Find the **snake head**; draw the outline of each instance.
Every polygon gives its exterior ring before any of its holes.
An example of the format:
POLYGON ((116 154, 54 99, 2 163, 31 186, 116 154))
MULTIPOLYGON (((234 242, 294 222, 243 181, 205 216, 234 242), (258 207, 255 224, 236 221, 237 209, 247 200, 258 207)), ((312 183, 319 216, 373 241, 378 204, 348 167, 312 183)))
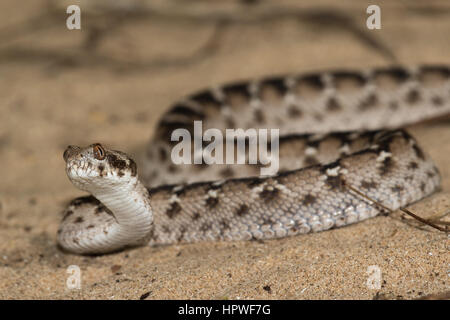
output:
POLYGON ((100 188, 105 188, 133 180, 137 175, 137 167, 135 162, 126 154, 122 152, 108 149, 98 143, 96 143, 83 148, 76 146, 68 146, 64 152, 63 157, 66 163, 66 172, 69 178, 74 185, 83 190, 91 192, 100 188))

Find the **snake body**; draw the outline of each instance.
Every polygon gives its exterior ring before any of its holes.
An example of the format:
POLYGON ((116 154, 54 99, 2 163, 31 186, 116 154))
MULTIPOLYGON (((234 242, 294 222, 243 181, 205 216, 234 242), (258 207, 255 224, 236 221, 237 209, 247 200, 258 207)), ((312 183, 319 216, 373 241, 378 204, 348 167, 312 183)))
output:
POLYGON ((75 199, 67 206, 58 234, 58 242, 65 250, 79 254, 104 253, 147 243, 152 245, 202 241, 269 239, 320 231, 351 224, 380 214, 384 209, 346 188, 350 185, 393 211, 419 200, 435 191, 440 185, 439 170, 402 126, 450 114, 450 69, 446 66, 423 66, 413 68, 393 67, 356 71, 333 71, 237 82, 194 94, 175 104, 161 119, 146 154, 147 159, 138 175, 136 163, 125 153, 108 149, 97 143, 84 148, 69 146, 64 153, 67 174, 73 185, 92 194, 75 199), (203 129, 216 128, 223 132, 228 128, 276 128, 280 130, 279 172, 271 176, 257 176, 261 165, 175 165, 170 160, 170 153, 174 143, 170 139, 173 129, 183 128, 192 133, 194 120, 202 120, 203 129))

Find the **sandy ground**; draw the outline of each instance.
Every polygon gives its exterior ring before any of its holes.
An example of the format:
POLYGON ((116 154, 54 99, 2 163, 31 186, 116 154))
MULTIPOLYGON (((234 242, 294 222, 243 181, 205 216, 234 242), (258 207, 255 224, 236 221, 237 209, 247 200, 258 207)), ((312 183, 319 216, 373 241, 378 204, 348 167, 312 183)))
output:
MULTIPOLYGON (((402 7, 402 2, 394 4, 382 2, 382 30, 369 31, 365 27, 365 10, 368 4, 363 1, 339 1, 339 7, 333 7, 334 1, 306 1, 284 14, 251 22, 234 21, 218 24, 213 13, 228 14, 236 12, 246 13, 270 1, 247 1, 243 9, 234 1, 227 1, 222 9, 197 0, 189 9, 181 0, 178 13, 165 7, 134 19, 104 16, 109 12, 100 10, 97 16, 82 15, 82 31, 68 31, 65 27, 65 9, 50 10, 46 1, 22 1, 4 0, 0 3, 0 169, 0 299, 137 299, 146 294, 147 299, 329 299, 416 298, 437 294, 449 297, 449 239, 444 233, 423 226, 397 212, 388 217, 382 216, 352 226, 320 233, 279 240, 259 242, 205 243, 154 248, 146 247, 98 257, 82 257, 63 253, 56 246, 56 232, 65 202, 82 193, 71 185, 64 172, 62 153, 67 144, 83 145, 98 141, 127 152, 139 158, 159 116, 176 99, 194 90, 226 81, 265 75, 341 67, 361 68, 386 64, 450 63, 450 5, 443 1, 417 1, 415 7, 402 7), (68 265, 78 265, 81 271, 81 290, 69 290, 66 286, 68 265), (377 265, 382 273, 381 289, 369 289, 367 268, 377 265), (295 19, 295 9, 302 13, 295 19)), ((410 129, 425 150, 433 157, 443 176, 441 191, 409 208, 425 218, 450 209, 450 122, 442 120, 410 129)), ((287 1, 277 2, 281 6, 295 6, 287 1)))

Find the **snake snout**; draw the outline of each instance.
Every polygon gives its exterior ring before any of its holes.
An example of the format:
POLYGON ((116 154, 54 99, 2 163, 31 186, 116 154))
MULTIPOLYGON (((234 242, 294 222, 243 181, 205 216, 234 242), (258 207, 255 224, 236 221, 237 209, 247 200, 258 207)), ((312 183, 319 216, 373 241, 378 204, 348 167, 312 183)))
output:
POLYGON ((64 157, 65 162, 67 162, 69 158, 73 156, 75 154, 80 150, 80 147, 71 145, 69 145, 66 149, 63 154, 63 159, 64 157))

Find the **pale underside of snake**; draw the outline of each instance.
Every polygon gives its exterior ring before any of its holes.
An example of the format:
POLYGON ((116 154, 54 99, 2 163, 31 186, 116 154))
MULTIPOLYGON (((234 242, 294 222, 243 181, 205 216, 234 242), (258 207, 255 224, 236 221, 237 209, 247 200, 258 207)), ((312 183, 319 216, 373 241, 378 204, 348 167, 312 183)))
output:
POLYGON ((124 153, 107 149, 98 143, 84 148, 69 146, 64 153, 67 175, 75 186, 92 194, 72 201, 65 210, 58 236, 59 246, 68 251, 83 254, 111 252, 125 247, 146 244, 152 245, 204 241, 270 239, 321 231, 348 225, 380 214, 383 209, 345 186, 351 186, 392 210, 406 206, 434 192, 440 185, 439 171, 410 135, 400 128, 406 125, 450 114, 450 69, 446 66, 423 66, 413 68, 391 67, 357 71, 333 71, 239 82, 200 92, 186 98, 164 114, 149 145, 142 170, 138 176, 136 163, 124 153), (193 132, 193 120, 203 120, 203 130, 214 128, 224 131, 228 128, 274 128, 280 130, 279 162, 280 171, 272 176, 258 177, 260 165, 175 165, 171 160, 171 132, 179 127, 193 132))

